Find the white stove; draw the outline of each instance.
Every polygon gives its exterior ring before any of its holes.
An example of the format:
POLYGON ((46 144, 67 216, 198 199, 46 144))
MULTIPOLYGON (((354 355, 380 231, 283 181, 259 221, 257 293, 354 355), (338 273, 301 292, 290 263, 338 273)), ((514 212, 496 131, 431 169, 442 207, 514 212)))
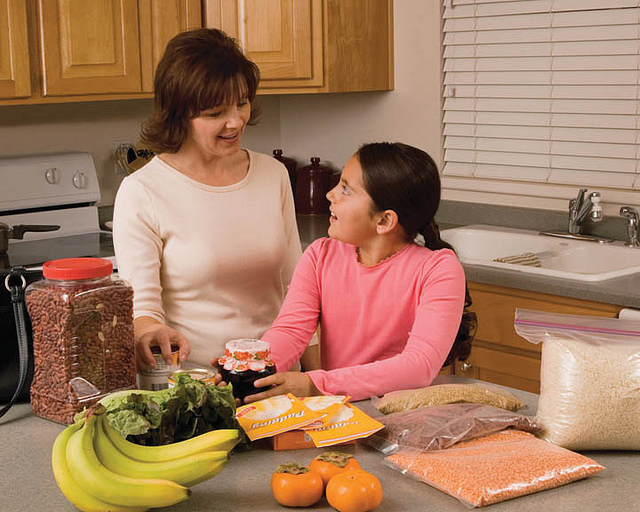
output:
POLYGON ((82 152, 74 152, 0 159, 0 221, 11 227, 19 225, 58 225, 58 229, 54 231, 34 232, 26 231, 22 239, 10 239, 7 254, 0 254, 0 269, 21 266, 29 268, 41 266, 47 260, 74 257, 104 257, 112 260, 115 265, 111 233, 100 229, 96 203, 101 199, 96 169, 91 154, 82 152))

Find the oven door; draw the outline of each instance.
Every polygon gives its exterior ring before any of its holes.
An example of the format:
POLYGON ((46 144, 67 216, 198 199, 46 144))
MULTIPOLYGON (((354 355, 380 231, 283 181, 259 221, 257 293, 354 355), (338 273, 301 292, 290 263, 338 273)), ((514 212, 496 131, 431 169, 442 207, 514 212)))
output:
MULTIPOLYGON (((15 391, 18 383, 20 367, 17 332, 14 313, 7 279, 12 269, 0 269, 0 403, 9 402, 15 391)), ((28 338, 29 353, 28 358, 28 372, 26 384, 17 400, 24 402, 29 401, 29 390, 33 375, 33 351, 31 323, 25 308, 25 315, 28 338)), ((27 286, 33 282, 42 278, 42 270, 22 270, 27 286)))

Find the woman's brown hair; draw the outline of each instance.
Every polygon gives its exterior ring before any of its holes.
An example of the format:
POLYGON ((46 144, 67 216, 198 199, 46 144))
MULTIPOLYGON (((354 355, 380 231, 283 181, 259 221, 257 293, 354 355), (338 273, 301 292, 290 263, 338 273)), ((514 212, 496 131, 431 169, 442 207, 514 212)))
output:
POLYGON ((165 152, 174 153, 178 151, 184 142, 188 133, 189 120, 199 115, 200 112, 234 101, 248 101, 252 103, 252 111, 250 124, 254 124, 259 111, 253 104, 255 99, 259 81, 259 69, 255 64, 245 57, 236 41, 218 29, 197 29, 178 34, 170 40, 156 70, 154 81, 154 112, 148 121, 144 123, 141 135, 142 142, 157 153, 165 152))
MULTIPOLYGON (((399 223, 403 228, 408 240, 413 240, 418 234, 422 235, 426 247, 432 250, 447 248, 453 250, 452 246, 440 238, 439 228, 434 218, 440 202, 441 186, 437 166, 431 157, 425 152, 415 147, 400 143, 381 142, 362 145, 356 154, 363 172, 363 186, 372 199, 374 208, 378 211, 391 210, 397 213, 399 223)), ((443 366, 447 366, 457 360, 466 360, 470 354, 472 342, 477 325, 476 314, 468 309, 472 303, 468 289, 465 285, 465 302, 460 326, 453 345, 443 366)))

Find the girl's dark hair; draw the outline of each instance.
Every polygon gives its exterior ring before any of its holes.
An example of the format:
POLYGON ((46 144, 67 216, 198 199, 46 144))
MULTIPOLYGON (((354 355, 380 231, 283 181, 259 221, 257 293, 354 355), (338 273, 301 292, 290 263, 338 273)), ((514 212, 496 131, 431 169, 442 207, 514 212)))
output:
MULTIPOLYGON (((434 218, 440 202, 441 186, 437 166, 433 160, 426 152, 412 146, 400 143, 381 142, 362 145, 356 154, 363 172, 363 186, 372 199, 375 211, 393 210, 397 214, 399 223, 404 230, 408 241, 412 241, 418 234, 422 235, 426 247, 432 250, 437 250, 445 248, 454 250, 452 246, 441 239, 438 226, 434 218)), ((476 314, 469 310, 472 302, 467 286, 465 287, 465 302, 461 323, 455 341, 443 366, 447 366, 457 360, 465 360, 469 357, 477 323, 476 314)))
POLYGON ((260 111, 254 104, 259 81, 259 70, 256 64, 247 59, 234 39, 217 29, 198 29, 180 33, 170 40, 156 70, 154 81, 154 91, 155 109, 149 120, 143 125, 141 139, 146 146, 158 153, 163 152, 176 153, 184 142, 188 133, 189 120, 199 115, 201 111, 234 101, 249 100, 252 104, 252 112, 249 124, 254 124, 260 111))

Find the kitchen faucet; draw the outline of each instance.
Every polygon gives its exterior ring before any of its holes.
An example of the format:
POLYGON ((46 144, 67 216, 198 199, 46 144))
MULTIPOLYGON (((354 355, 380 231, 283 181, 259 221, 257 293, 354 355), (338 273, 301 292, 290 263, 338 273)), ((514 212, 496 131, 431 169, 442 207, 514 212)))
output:
POLYGON ((601 196, 600 192, 593 192, 587 195, 587 188, 580 188, 577 197, 570 200, 569 205, 568 231, 541 231, 540 234, 550 236, 570 239, 590 241, 601 243, 609 243, 614 241, 610 238, 605 238, 593 235, 581 234, 582 222, 589 216, 593 223, 601 222, 604 218, 602 207, 600 204, 601 196))
POLYGON ((604 216, 600 204, 601 194, 598 192, 593 192, 586 196, 587 188, 581 188, 576 198, 570 200, 569 207, 569 215, 568 232, 571 234, 580 234, 583 220, 589 215, 592 222, 599 222, 603 220, 604 216))
POLYGON ((640 242, 638 240, 638 227, 640 218, 638 212, 634 207, 628 206, 622 206, 620 209, 620 215, 627 218, 628 220, 627 228, 628 234, 627 246, 632 247, 636 247, 640 246, 640 242))

